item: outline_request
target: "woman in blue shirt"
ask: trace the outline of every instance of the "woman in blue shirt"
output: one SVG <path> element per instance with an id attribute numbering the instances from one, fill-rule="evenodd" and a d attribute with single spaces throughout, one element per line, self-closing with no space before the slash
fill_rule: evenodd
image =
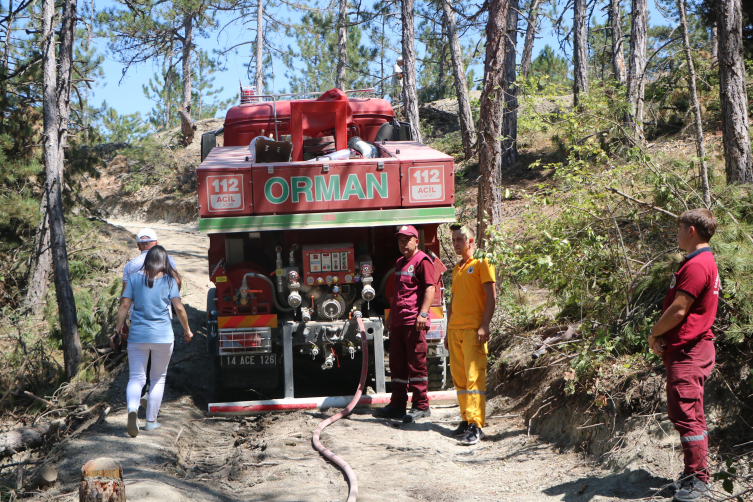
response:
<path id="1" fill-rule="evenodd" d="M 185 342 L 190 342 L 193 336 L 189 326 L 186 311 L 181 301 L 176 278 L 177 274 L 171 266 L 167 252 L 162 246 L 157 245 L 149 250 L 146 256 L 143 267 L 130 275 L 120 301 L 115 334 L 111 338 L 111 344 L 114 350 L 116 336 L 129 340 L 128 349 L 130 379 L 127 387 L 128 433 L 133 437 L 137 436 L 139 430 L 137 416 L 142 388 L 146 381 L 146 369 L 150 352 L 152 359 L 150 377 L 151 387 L 147 401 L 145 430 L 152 430 L 161 426 L 156 421 L 163 396 L 166 372 L 173 348 L 174 334 L 169 310 L 172 305 L 184 330 Z M 131 324 L 128 334 L 121 332 L 132 303 Z"/>

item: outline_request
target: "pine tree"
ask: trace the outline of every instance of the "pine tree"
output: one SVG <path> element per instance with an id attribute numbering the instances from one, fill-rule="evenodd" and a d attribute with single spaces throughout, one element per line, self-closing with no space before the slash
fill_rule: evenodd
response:
<path id="1" fill-rule="evenodd" d="M 286 53 L 282 54 L 292 92 L 320 92 L 335 87 L 337 74 L 337 58 L 332 56 L 337 54 L 337 32 L 334 28 L 337 18 L 330 13 L 324 14 L 318 11 L 307 11 L 299 23 L 288 30 L 288 35 L 296 41 L 296 47 L 289 47 Z M 361 43 L 362 32 L 360 27 L 352 25 L 348 27 L 347 44 L 348 62 L 344 88 L 349 89 L 368 87 L 372 82 L 369 65 L 377 58 L 378 48 L 369 48 Z"/>
<path id="2" fill-rule="evenodd" d="M 192 56 L 195 49 L 194 36 L 206 36 L 206 30 L 217 25 L 210 10 L 221 6 L 202 0 L 171 0 L 167 1 L 147 0 L 136 3 L 126 0 L 117 0 L 121 7 L 112 7 L 103 11 L 97 18 L 109 29 L 109 49 L 120 63 L 125 65 L 124 74 L 134 65 L 152 61 L 156 59 L 169 60 L 168 70 L 180 65 L 181 99 L 177 110 L 181 120 L 181 130 L 186 144 L 193 142 L 194 128 L 192 121 L 192 99 L 193 69 Z M 177 54 L 177 61 L 171 60 Z M 172 104 L 169 98 L 166 103 Z M 168 86 L 171 92 L 173 86 Z"/>
<path id="3" fill-rule="evenodd" d="M 160 75 L 156 74 L 150 79 L 148 83 L 142 85 L 142 90 L 145 96 L 151 101 L 155 103 L 153 107 L 147 115 L 147 120 L 158 130 L 164 130 L 169 129 L 172 125 L 173 113 L 179 108 L 181 101 L 180 92 L 180 76 L 175 69 L 171 69 Z"/>

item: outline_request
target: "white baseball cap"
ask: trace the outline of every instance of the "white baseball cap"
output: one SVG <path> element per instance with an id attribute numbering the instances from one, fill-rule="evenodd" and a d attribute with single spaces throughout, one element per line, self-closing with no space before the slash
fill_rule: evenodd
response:
<path id="1" fill-rule="evenodd" d="M 149 228 L 142 228 L 137 234 L 137 241 L 142 243 L 147 242 L 153 242 L 157 241 L 157 237 L 156 233 L 153 229 Z"/>

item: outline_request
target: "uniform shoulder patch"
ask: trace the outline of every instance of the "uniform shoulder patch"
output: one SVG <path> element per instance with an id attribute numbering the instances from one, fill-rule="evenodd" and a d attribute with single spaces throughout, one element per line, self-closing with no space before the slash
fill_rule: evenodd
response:
<path id="1" fill-rule="evenodd" d="M 674 289 L 674 288 L 676 284 L 676 276 L 674 275 L 673 274 L 670 285 L 670 289 Z"/>
<path id="2" fill-rule="evenodd" d="M 407 270 L 410 274 L 411 273 L 414 271 L 414 265 L 410 264 Z"/>
<path id="3" fill-rule="evenodd" d="M 468 274 L 472 274 L 474 272 L 474 268 L 472 265 L 468 270 Z"/>

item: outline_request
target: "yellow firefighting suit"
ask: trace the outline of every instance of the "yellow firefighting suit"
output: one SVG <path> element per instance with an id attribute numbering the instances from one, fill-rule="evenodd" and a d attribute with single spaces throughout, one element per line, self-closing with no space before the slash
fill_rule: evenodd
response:
<path id="1" fill-rule="evenodd" d="M 456 390 L 463 422 L 474 423 L 479 427 L 484 427 L 486 398 L 485 396 L 486 384 L 487 355 L 488 351 L 487 344 L 479 344 L 477 340 L 477 329 L 448 329 L 448 341 L 450 356 L 450 364 L 453 383 Z"/>

